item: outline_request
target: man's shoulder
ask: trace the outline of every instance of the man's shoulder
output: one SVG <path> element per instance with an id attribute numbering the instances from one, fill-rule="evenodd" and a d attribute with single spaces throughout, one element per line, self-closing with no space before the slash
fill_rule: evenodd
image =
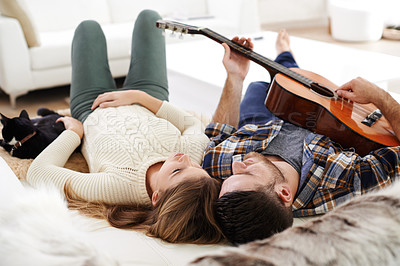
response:
<path id="1" fill-rule="evenodd" d="M 246 124 L 237 129 L 234 126 L 222 123 L 213 122 L 207 125 L 205 132 L 210 138 L 214 137 L 221 134 L 226 136 L 248 132 L 267 132 L 274 131 L 279 132 L 282 126 L 283 122 L 282 120 L 274 120 L 276 121 L 271 121 L 267 123 L 261 124 Z"/>
<path id="2" fill-rule="evenodd" d="M 227 124 L 215 122 L 210 122 L 206 127 L 205 132 L 207 135 L 211 135 L 214 136 L 220 134 L 231 134 L 235 132 L 236 130 L 237 129 L 233 126 Z"/>

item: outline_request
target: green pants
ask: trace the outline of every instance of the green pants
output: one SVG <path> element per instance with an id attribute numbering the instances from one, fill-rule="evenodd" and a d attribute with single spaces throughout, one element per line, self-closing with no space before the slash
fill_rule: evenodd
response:
<path id="1" fill-rule="evenodd" d="M 93 102 L 98 95 L 107 92 L 117 90 L 115 82 L 110 71 L 108 61 L 106 40 L 103 32 L 99 24 L 94 21 L 89 20 L 81 23 L 76 29 L 72 44 L 72 77 L 70 95 L 70 103 L 71 113 L 73 117 L 83 122 L 92 111 L 91 108 Z M 168 100 L 169 93 L 166 66 L 165 39 L 160 29 L 156 28 L 156 21 L 161 18 L 156 12 L 149 10 L 143 10 L 136 20 L 132 36 L 131 57 L 129 70 L 121 90 L 141 90 L 161 100 Z"/>

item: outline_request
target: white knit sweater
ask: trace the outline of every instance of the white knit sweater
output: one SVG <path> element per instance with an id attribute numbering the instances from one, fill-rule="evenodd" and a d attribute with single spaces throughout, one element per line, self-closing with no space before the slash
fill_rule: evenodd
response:
<path id="1" fill-rule="evenodd" d="M 201 162 L 203 152 L 209 140 L 204 133 L 204 129 L 200 120 L 164 101 L 156 115 L 140 105 L 122 106 L 114 108 L 98 108 L 84 121 L 84 136 L 82 146 L 82 152 L 88 164 L 90 173 L 81 173 L 70 170 L 63 167 L 72 153 L 80 145 L 80 138 L 74 131 L 66 130 L 33 161 L 27 173 L 27 181 L 33 185 L 48 183 L 54 184 L 62 190 L 66 181 L 70 179 L 73 190 L 81 197 L 87 200 L 99 200 L 109 203 L 133 203 L 150 204 L 151 202 L 146 190 L 145 174 L 148 168 L 155 163 L 163 161 L 173 152 L 182 152 L 190 155 L 191 159 L 197 163 Z"/>

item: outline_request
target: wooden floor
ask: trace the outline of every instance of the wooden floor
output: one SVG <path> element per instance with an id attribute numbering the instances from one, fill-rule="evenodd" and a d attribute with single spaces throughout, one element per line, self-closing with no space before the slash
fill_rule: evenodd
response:
<path id="1" fill-rule="evenodd" d="M 9 117 L 17 116 L 22 109 L 26 109 L 31 116 L 36 115 L 36 110 L 41 107 L 45 107 L 55 110 L 69 108 L 68 100 L 69 92 L 69 86 L 65 86 L 49 89 L 39 90 L 31 92 L 26 95 L 22 96 L 17 99 L 17 107 L 14 109 L 10 107 L 9 102 L 8 95 L 7 95 L 0 91 L 0 113 L 1 113 Z M 387 40 L 383 39 L 376 42 L 358 43 L 339 42 L 334 40 L 330 34 L 327 26 L 317 26 L 319 27 L 289 28 L 287 30 L 291 36 L 301 37 L 345 46 L 365 50 L 388 54 L 398 56 L 400 57 L 400 41 Z M 276 26 L 265 26 L 262 30 L 269 30 L 276 31 L 282 27 Z"/>
<path id="2" fill-rule="evenodd" d="M 63 87 L 59 87 L 34 91 L 22 96 L 17 98 L 17 104 L 16 108 L 11 108 L 8 95 L 0 91 L 0 113 L 8 117 L 18 116 L 21 110 L 25 109 L 31 117 L 36 116 L 36 110 L 41 107 L 45 107 L 54 110 L 64 109 L 70 107 L 67 99 L 69 95 L 69 86 L 65 86 Z"/>
<path id="3" fill-rule="evenodd" d="M 328 27 L 317 26 L 319 27 L 297 28 L 293 28 L 287 30 L 290 35 L 309 39 L 321 41 L 353 48 L 375 52 L 383 53 L 400 57 L 400 41 L 398 40 L 381 39 L 381 40 L 373 42 L 350 42 L 336 41 L 329 32 Z M 266 27 L 265 30 L 277 30 L 277 27 Z"/>

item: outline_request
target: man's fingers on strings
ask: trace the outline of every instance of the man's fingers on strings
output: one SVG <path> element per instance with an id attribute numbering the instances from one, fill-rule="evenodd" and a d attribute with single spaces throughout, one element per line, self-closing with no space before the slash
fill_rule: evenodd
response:
<path id="1" fill-rule="evenodd" d="M 246 41 L 245 46 L 250 49 L 253 50 L 254 46 L 254 43 L 253 43 L 251 38 L 247 38 Z"/>
<path id="2" fill-rule="evenodd" d="M 348 82 L 344 84 L 337 89 L 336 88 L 336 92 L 343 91 L 350 91 L 352 87 L 351 82 Z"/>
<path id="3" fill-rule="evenodd" d="M 233 43 L 234 42 L 238 42 L 239 41 L 239 37 L 237 36 L 236 36 L 232 38 Z"/>
<path id="4" fill-rule="evenodd" d="M 340 97 L 345 98 L 351 100 L 353 100 L 354 95 L 352 91 L 350 90 L 338 90 L 337 93 Z"/>
<path id="5" fill-rule="evenodd" d="M 236 36 L 231 40 L 237 43 L 250 49 L 253 49 L 254 45 L 251 38 L 242 37 L 240 38 Z"/>

